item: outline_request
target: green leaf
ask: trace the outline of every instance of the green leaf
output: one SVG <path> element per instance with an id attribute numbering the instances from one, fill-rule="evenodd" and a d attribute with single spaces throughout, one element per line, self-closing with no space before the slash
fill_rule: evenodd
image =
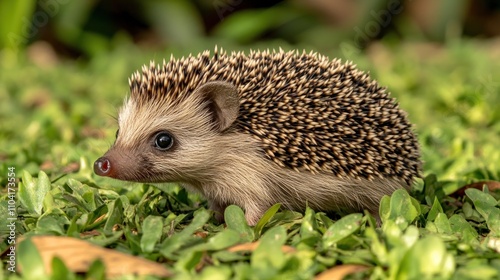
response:
<path id="1" fill-rule="evenodd" d="M 87 192 L 83 194 L 82 197 L 85 202 L 86 209 L 90 212 L 90 211 L 94 211 L 97 207 L 95 199 L 95 196 L 93 192 Z"/>
<path id="2" fill-rule="evenodd" d="M 52 271 L 51 280 L 70 280 L 75 279 L 75 275 L 68 269 L 64 263 L 58 256 L 54 256 L 52 260 Z"/>
<path id="3" fill-rule="evenodd" d="M 68 236 L 73 237 L 77 237 L 78 234 L 80 230 L 80 228 L 77 222 L 78 218 L 79 217 L 74 216 L 71 220 L 67 231 L 66 234 Z"/>
<path id="4" fill-rule="evenodd" d="M 123 222 L 123 217 L 124 209 L 122 203 L 121 197 L 117 199 L 108 204 L 108 215 L 107 220 L 104 227 L 104 232 L 111 233 L 113 232 L 113 229 L 116 224 L 122 224 Z"/>
<path id="5" fill-rule="evenodd" d="M 405 249 L 408 248 L 412 247 L 419 239 L 421 236 L 419 229 L 416 226 L 410 225 L 406 230 L 401 238 L 402 242 L 403 240 L 404 247 Z"/>
<path id="6" fill-rule="evenodd" d="M 491 265 L 485 262 L 481 262 L 477 260 L 473 260 L 468 262 L 462 267 L 459 268 L 456 274 L 458 279 L 473 279 L 477 280 L 490 279 L 497 279 L 500 274 L 499 270 Z"/>
<path id="7" fill-rule="evenodd" d="M 492 235 L 496 237 L 500 237 L 500 209 L 498 208 L 493 208 L 493 207 L 488 211 L 484 211 L 485 213 L 487 212 L 487 216 L 485 218 L 487 224 L 490 231 L 490 235 Z"/>
<path id="8" fill-rule="evenodd" d="M 421 205 L 419 201 L 413 197 L 410 196 L 410 200 L 412 205 L 416 211 L 416 217 L 417 217 L 423 213 L 425 207 L 421 207 L 424 205 Z"/>
<path id="9" fill-rule="evenodd" d="M 177 270 L 182 271 L 186 271 L 188 272 L 193 271 L 200 261 L 201 261 L 204 254 L 202 251 L 188 251 L 187 253 L 183 254 L 182 258 L 178 260 L 175 264 L 176 271 Z"/>
<path id="10" fill-rule="evenodd" d="M 474 205 L 475 203 L 481 201 L 486 206 L 494 207 L 498 204 L 497 200 L 491 195 L 477 189 L 471 188 L 469 188 L 465 190 L 466 195 L 473 201 Z"/>
<path id="11" fill-rule="evenodd" d="M 402 230 L 406 229 L 411 222 L 413 222 L 420 212 L 414 205 L 410 196 L 406 190 L 402 189 L 398 189 L 391 195 L 390 200 L 390 209 L 387 213 L 387 198 L 383 198 L 384 207 L 383 216 L 381 216 L 382 220 L 384 223 L 389 219 L 394 221 L 400 228 Z"/>
<path id="12" fill-rule="evenodd" d="M 442 213 L 438 213 L 436 218 L 435 220 L 435 224 L 439 233 L 450 234 L 452 234 L 452 229 L 446 214 Z"/>
<path id="13" fill-rule="evenodd" d="M 490 231 L 490 234 L 496 237 L 500 237 L 500 209 L 496 207 L 498 204 L 497 200 L 491 195 L 473 188 L 470 188 L 465 191 L 467 196 L 472 200 L 476 209 L 479 213 L 485 220 L 487 224 Z"/>
<path id="14" fill-rule="evenodd" d="M 25 38 L 24 32 L 24 28 L 26 28 L 26 23 L 25 19 L 31 19 L 37 5 L 37 1 L 33 0 L 27 1 L 0 1 L 0 26 L 3 26 L 0 29 L 0 49 L 7 47 L 15 50 L 23 48 L 29 42 L 28 38 Z"/>
<path id="15" fill-rule="evenodd" d="M 85 185 L 81 182 L 77 180 L 70 178 L 69 178 L 66 184 L 71 190 L 73 195 L 79 199 L 79 200 L 83 200 L 82 197 L 88 190 L 89 192 L 89 187 Z"/>
<path id="16" fill-rule="evenodd" d="M 123 228 L 125 229 L 119 231 L 115 231 L 112 235 L 108 236 L 106 236 L 102 235 L 93 239 L 92 242 L 96 245 L 98 245 L 102 247 L 106 247 L 111 246 L 122 240 L 124 234 L 127 235 L 126 231 L 130 231 L 131 230 L 127 227 Z M 139 247 L 139 241 L 137 241 L 136 246 L 130 251 L 136 252 L 140 252 Z M 127 242 L 130 243 L 130 242 L 127 236 Z M 130 234 L 133 235 L 131 236 L 137 237 L 137 235 Z"/>
<path id="17" fill-rule="evenodd" d="M 142 226 L 142 230 L 143 234 L 140 241 L 141 249 L 144 252 L 150 253 L 153 252 L 155 244 L 159 241 L 162 235 L 163 223 L 163 218 L 159 216 L 149 216 L 145 218 Z"/>
<path id="18" fill-rule="evenodd" d="M 451 217 L 450 217 L 449 221 L 452 231 L 457 234 L 461 236 L 461 239 L 465 242 L 469 244 L 479 244 L 478 239 L 477 241 L 478 234 L 471 225 L 470 223 L 465 220 L 465 218 L 459 215 L 456 214 Z"/>
<path id="19" fill-rule="evenodd" d="M 25 169 L 23 172 L 22 181 L 19 185 L 19 191 L 18 193 L 21 204 L 27 209 L 29 213 L 34 214 L 41 215 L 45 196 L 49 191 L 51 187 L 50 181 L 47 175 L 41 170 L 38 175 L 38 179 L 33 179 L 29 173 Z"/>
<path id="20" fill-rule="evenodd" d="M 55 202 L 53 196 L 50 191 L 48 192 L 47 192 L 44 199 L 42 208 L 46 211 L 44 212 L 51 212 L 52 209 L 57 209 L 56 203 Z"/>
<path id="21" fill-rule="evenodd" d="M 437 177 L 435 174 L 429 174 L 428 176 L 424 178 L 424 182 L 425 198 L 428 205 L 430 205 L 432 201 L 433 201 L 437 196 L 438 200 L 442 197 L 440 195 L 436 196 L 436 192 L 440 192 L 441 189 L 438 182 Z"/>
<path id="22" fill-rule="evenodd" d="M 221 250 L 227 248 L 236 244 L 240 241 L 240 234 L 236 231 L 231 229 L 227 229 L 223 231 L 210 238 L 209 239 L 207 243 L 209 250 Z"/>
<path id="23" fill-rule="evenodd" d="M 18 245 L 17 250 L 19 264 L 22 269 L 22 275 L 24 279 L 48 279 L 44 268 L 44 264 L 42 258 L 35 245 L 30 238 L 27 238 Z"/>
<path id="24" fill-rule="evenodd" d="M 228 229 L 218 233 L 214 236 L 209 238 L 207 242 L 188 248 L 189 251 L 193 250 L 198 251 L 216 251 L 221 250 L 227 248 L 236 244 L 240 241 L 240 234 L 236 231 L 228 228 Z"/>
<path id="25" fill-rule="evenodd" d="M 222 251 L 215 252 L 212 254 L 212 258 L 222 262 L 233 262 L 247 260 L 248 258 L 249 257 L 245 256 L 238 252 L 230 252 L 226 250 L 222 250 Z"/>
<path id="26" fill-rule="evenodd" d="M 234 279 L 247 279 L 249 275 L 255 275 L 256 273 L 252 268 L 249 263 L 243 262 L 239 262 L 241 263 L 237 263 L 233 266 L 234 272 L 235 274 Z"/>
<path id="27" fill-rule="evenodd" d="M 455 261 L 452 254 L 447 253 L 443 240 L 435 236 L 429 235 L 416 242 L 412 248 L 405 254 L 401 261 L 401 265 L 397 274 L 396 279 L 430 279 L 437 276 L 445 278 L 449 278 L 453 273 L 455 269 Z"/>
<path id="28" fill-rule="evenodd" d="M 88 209 L 86 204 L 82 197 L 81 198 L 78 194 L 74 193 L 73 194 L 63 193 L 62 195 L 64 199 L 67 203 L 74 204 L 81 212 L 85 213 L 89 212 L 89 209 Z"/>
<path id="29" fill-rule="evenodd" d="M 279 202 L 268 209 L 256 225 L 254 229 L 255 235 L 256 238 L 260 237 L 262 230 L 264 227 L 269 221 L 277 212 L 280 209 L 281 205 Z"/>
<path id="30" fill-rule="evenodd" d="M 183 246 L 185 241 L 189 239 L 195 232 L 197 230 L 203 226 L 209 219 L 211 215 L 206 209 L 202 208 L 195 212 L 194 217 L 191 223 L 180 232 L 176 233 L 172 236 L 164 241 L 161 246 L 160 252 L 163 256 L 167 257 L 171 256 L 172 253 L 176 251 Z"/>
<path id="31" fill-rule="evenodd" d="M 125 236 L 126 241 L 129 248 L 132 253 L 137 254 L 141 252 L 142 251 L 141 246 L 140 237 L 135 233 L 135 229 L 133 229 L 130 225 L 126 225 L 123 230 L 123 233 Z"/>
<path id="32" fill-rule="evenodd" d="M 360 228 L 363 215 L 359 213 L 353 213 L 345 216 L 336 222 L 330 227 L 327 230 L 323 236 L 323 248 L 327 248 L 335 244 L 341 240 L 352 234 Z"/>
<path id="33" fill-rule="evenodd" d="M 99 259 L 95 259 L 97 260 L 93 261 L 89 268 L 86 276 L 88 280 L 89 279 L 104 280 L 106 279 L 105 271 L 106 269 L 104 263 Z"/>
<path id="34" fill-rule="evenodd" d="M 305 239 L 317 237 L 320 235 L 318 231 L 317 226 L 315 212 L 311 208 L 307 207 L 301 224 L 300 231 L 301 238 L 304 240 Z"/>
<path id="35" fill-rule="evenodd" d="M 102 216 L 108 214 L 108 205 L 110 204 L 103 204 L 92 212 L 88 214 L 88 219 L 85 224 L 85 230 L 90 230 L 100 226 L 101 225 L 106 223 L 107 221 L 106 219 L 102 219 Z"/>
<path id="36" fill-rule="evenodd" d="M 430 221 L 434 221 L 439 213 L 443 213 L 443 209 L 437 198 L 438 197 L 435 197 L 431 208 L 427 216 L 427 220 Z"/>
<path id="37" fill-rule="evenodd" d="M 67 218 L 63 213 L 47 213 L 38 219 L 36 226 L 36 233 L 39 234 L 62 235 L 66 235 L 66 231 L 65 226 L 70 224 L 70 222 Z M 62 212 L 58 209 L 53 212 Z"/>
<path id="38" fill-rule="evenodd" d="M 228 229 L 232 229 L 239 233 L 240 237 L 243 242 L 250 242 L 254 240 L 255 233 L 252 229 L 247 223 L 243 210 L 239 207 L 235 205 L 230 205 L 225 209 L 224 216 L 225 221 Z"/>
<path id="39" fill-rule="evenodd" d="M 380 202 L 379 211 L 379 215 L 382 222 L 385 223 L 390 218 L 391 208 L 390 209 L 391 204 L 391 200 L 390 196 L 384 195 L 381 200 Z"/>
<path id="40" fill-rule="evenodd" d="M 254 271 L 258 271 L 265 272 L 270 271 L 273 273 L 282 267 L 285 263 L 285 257 L 280 247 L 286 242 L 287 236 L 286 231 L 282 226 L 278 226 L 270 229 L 263 235 L 258 246 L 251 256 L 251 265 Z"/>
<path id="41" fill-rule="evenodd" d="M 153 187 L 160 189 L 163 192 L 168 194 L 169 193 L 173 190 L 179 187 L 180 186 L 176 183 L 165 183 L 161 184 L 158 184 Z"/>
<path id="42" fill-rule="evenodd" d="M 234 279 L 230 277 L 233 275 L 232 274 L 232 270 L 231 267 L 224 265 L 220 265 L 216 267 L 212 266 L 209 266 L 205 268 L 204 268 L 199 277 L 200 280 L 205 280 Z"/>
<path id="43" fill-rule="evenodd" d="M 477 210 L 474 209 L 471 204 L 467 201 L 463 204 L 462 209 L 463 213 L 466 219 L 472 220 L 479 221 L 479 220 L 484 221 L 484 220 Z"/>
<path id="44" fill-rule="evenodd" d="M 365 231 L 365 235 L 370 241 L 371 246 L 370 247 L 371 250 L 376 257 L 375 259 L 378 263 L 382 264 L 386 264 L 388 259 L 388 253 L 387 249 L 384 244 L 380 241 L 379 237 L 376 232 L 374 228 L 370 227 L 367 227 Z"/>

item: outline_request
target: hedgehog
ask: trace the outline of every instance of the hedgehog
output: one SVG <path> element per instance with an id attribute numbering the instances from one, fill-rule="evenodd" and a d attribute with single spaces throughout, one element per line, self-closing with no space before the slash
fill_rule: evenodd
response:
<path id="1" fill-rule="evenodd" d="M 380 199 L 400 188 L 408 189 L 420 174 L 421 165 L 419 147 L 412 125 L 387 90 L 350 62 L 342 62 L 313 52 L 273 50 L 228 53 L 216 47 L 213 55 L 208 51 L 178 59 L 172 58 L 161 66 L 152 62 L 133 74 L 129 79 L 130 93 L 119 112 L 116 140 L 109 150 L 94 163 L 94 170 L 97 175 L 128 181 L 151 183 L 177 182 L 189 191 L 201 192 L 218 219 L 223 220 L 224 209 L 231 204 L 241 206 L 248 224 L 255 225 L 270 206 L 279 203 L 286 209 L 302 212 L 306 207 L 325 212 L 353 212 L 366 210 L 377 216 Z"/>

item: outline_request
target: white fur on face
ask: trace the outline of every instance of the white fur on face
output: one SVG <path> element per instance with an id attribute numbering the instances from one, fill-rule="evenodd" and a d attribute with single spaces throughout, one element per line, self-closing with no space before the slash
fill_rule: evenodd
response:
<path id="1" fill-rule="evenodd" d="M 214 131 L 210 115 L 204 108 L 202 103 L 193 96 L 189 96 L 175 104 L 167 102 L 160 104 L 152 102 L 138 103 L 131 99 L 127 99 L 119 114 L 118 118 L 120 131 L 114 149 L 123 152 L 146 157 L 152 164 L 152 170 L 156 175 L 154 181 L 165 181 L 172 180 L 170 174 L 178 174 L 180 178 L 174 178 L 177 180 L 181 179 L 192 180 L 201 176 L 205 177 L 212 158 L 218 153 L 217 144 L 218 132 Z M 154 136 L 161 131 L 168 131 L 174 138 L 175 149 L 165 151 L 159 151 L 154 149 Z M 164 177 L 161 175 L 169 175 Z"/>

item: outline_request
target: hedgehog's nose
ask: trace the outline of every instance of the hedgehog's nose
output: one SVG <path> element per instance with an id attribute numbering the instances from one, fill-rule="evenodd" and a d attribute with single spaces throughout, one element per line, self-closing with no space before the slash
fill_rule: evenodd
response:
<path id="1" fill-rule="evenodd" d="M 97 175 L 102 176 L 111 176 L 112 171 L 112 167 L 111 163 L 108 158 L 104 157 L 100 157 L 102 158 L 97 159 L 94 164 L 94 171 Z"/>

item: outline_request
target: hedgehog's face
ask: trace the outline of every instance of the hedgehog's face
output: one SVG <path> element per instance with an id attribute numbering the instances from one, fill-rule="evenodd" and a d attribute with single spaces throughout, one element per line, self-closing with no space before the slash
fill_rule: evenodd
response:
<path id="1" fill-rule="evenodd" d="M 180 181 L 189 183 L 209 175 L 214 159 L 220 157 L 217 138 L 233 123 L 237 116 L 239 105 L 236 88 L 229 84 L 221 82 L 211 82 L 205 84 L 186 97 L 173 102 L 166 99 L 161 99 L 138 100 L 136 96 L 127 100 L 120 112 L 118 120 L 119 124 L 116 141 L 109 151 L 95 162 L 94 169 L 96 174 L 129 181 L 146 182 L 165 182 Z"/>

